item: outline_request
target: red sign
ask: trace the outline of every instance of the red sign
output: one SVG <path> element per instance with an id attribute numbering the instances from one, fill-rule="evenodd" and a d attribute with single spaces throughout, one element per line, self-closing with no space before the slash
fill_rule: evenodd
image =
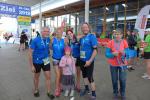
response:
<path id="1" fill-rule="evenodd" d="M 103 38 L 99 38 L 97 39 L 99 44 L 102 46 L 106 47 L 108 43 L 110 40 L 111 39 L 105 38 L 101 39 Z"/>

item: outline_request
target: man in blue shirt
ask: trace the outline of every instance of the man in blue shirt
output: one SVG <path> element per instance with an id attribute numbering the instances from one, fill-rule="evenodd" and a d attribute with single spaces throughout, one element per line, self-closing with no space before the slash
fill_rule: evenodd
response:
<path id="1" fill-rule="evenodd" d="M 80 53 L 81 65 L 82 75 L 84 79 L 85 88 L 83 92 L 82 90 L 80 94 L 82 96 L 89 92 L 88 81 L 91 85 L 92 93 L 92 97 L 91 95 L 92 99 L 96 100 L 94 99 L 96 99 L 95 85 L 93 77 L 94 63 L 95 56 L 97 55 L 97 45 L 98 45 L 96 36 L 95 35 L 90 33 L 90 27 L 88 23 L 84 23 L 81 28 L 82 31 L 84 35 L 80 40 Z"/>
<path id="2" fill-rule="evenodd" d="M 49 35 L 50 31 L 48 27 L 44 27 L 43 29 L 42 27 L 42 32 L 40 37 L 35 37 L 37 38 L 33 39 L 29 50 L 29 59 L 31 67 L 31 69 L 34 74 L 34 87 L 35 85 L 34 95 L 35 97 L 39 97 L 39 89 L 38 91 L 39 80 L 41 69 L 43 69 L 46 81 L 47 92 L 47 96 L 50 98 L 54 98 L 54 96 L 50 94 L 50 50 L 49 48 L 50 44 L 50 40 Z"/>

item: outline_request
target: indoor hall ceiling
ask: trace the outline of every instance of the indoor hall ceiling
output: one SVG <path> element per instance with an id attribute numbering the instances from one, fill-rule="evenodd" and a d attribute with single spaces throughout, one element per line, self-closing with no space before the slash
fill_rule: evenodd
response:
<path id="1" fill-rule="evenodd" d="M 47 17 L 53 16 L 57 16 L 66 14 L 78 12 L 84 10 L 85 4 L 85 0 L 80 0 L 80 1 L 75 3 L 64 6 L 51 10 L 47 11 L 42 14 L 42 16 L 46 18 Z M 96 8 L 94 7 L 104 6 L 106 4 L 107 5 L 114 4 L 125 1 L 123 0 L 90 0 L 90 8 Z M 39 17 L 38 13 L 37 15 L 32 16 L 32 18 L 36 19 L 37 18 Z"/>

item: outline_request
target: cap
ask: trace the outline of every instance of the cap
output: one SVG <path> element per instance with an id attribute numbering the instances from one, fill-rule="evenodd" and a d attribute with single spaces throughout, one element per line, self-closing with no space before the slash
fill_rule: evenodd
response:
<path id="1" fill-rule="evenodd" d="M 71 52 L 71 48 L 68 46 L 66 46 L 64 50 L 65 50 L 66 53 L 67 51 Z"/>

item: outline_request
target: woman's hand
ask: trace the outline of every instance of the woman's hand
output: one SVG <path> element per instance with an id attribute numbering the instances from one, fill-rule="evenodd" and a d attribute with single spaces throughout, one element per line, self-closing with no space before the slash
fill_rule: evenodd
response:
<path id="1" fill-rule="evenodd" d="M 32 64 L 31 70 L 34 74 L 36 71 L 34 66 Z"/>

